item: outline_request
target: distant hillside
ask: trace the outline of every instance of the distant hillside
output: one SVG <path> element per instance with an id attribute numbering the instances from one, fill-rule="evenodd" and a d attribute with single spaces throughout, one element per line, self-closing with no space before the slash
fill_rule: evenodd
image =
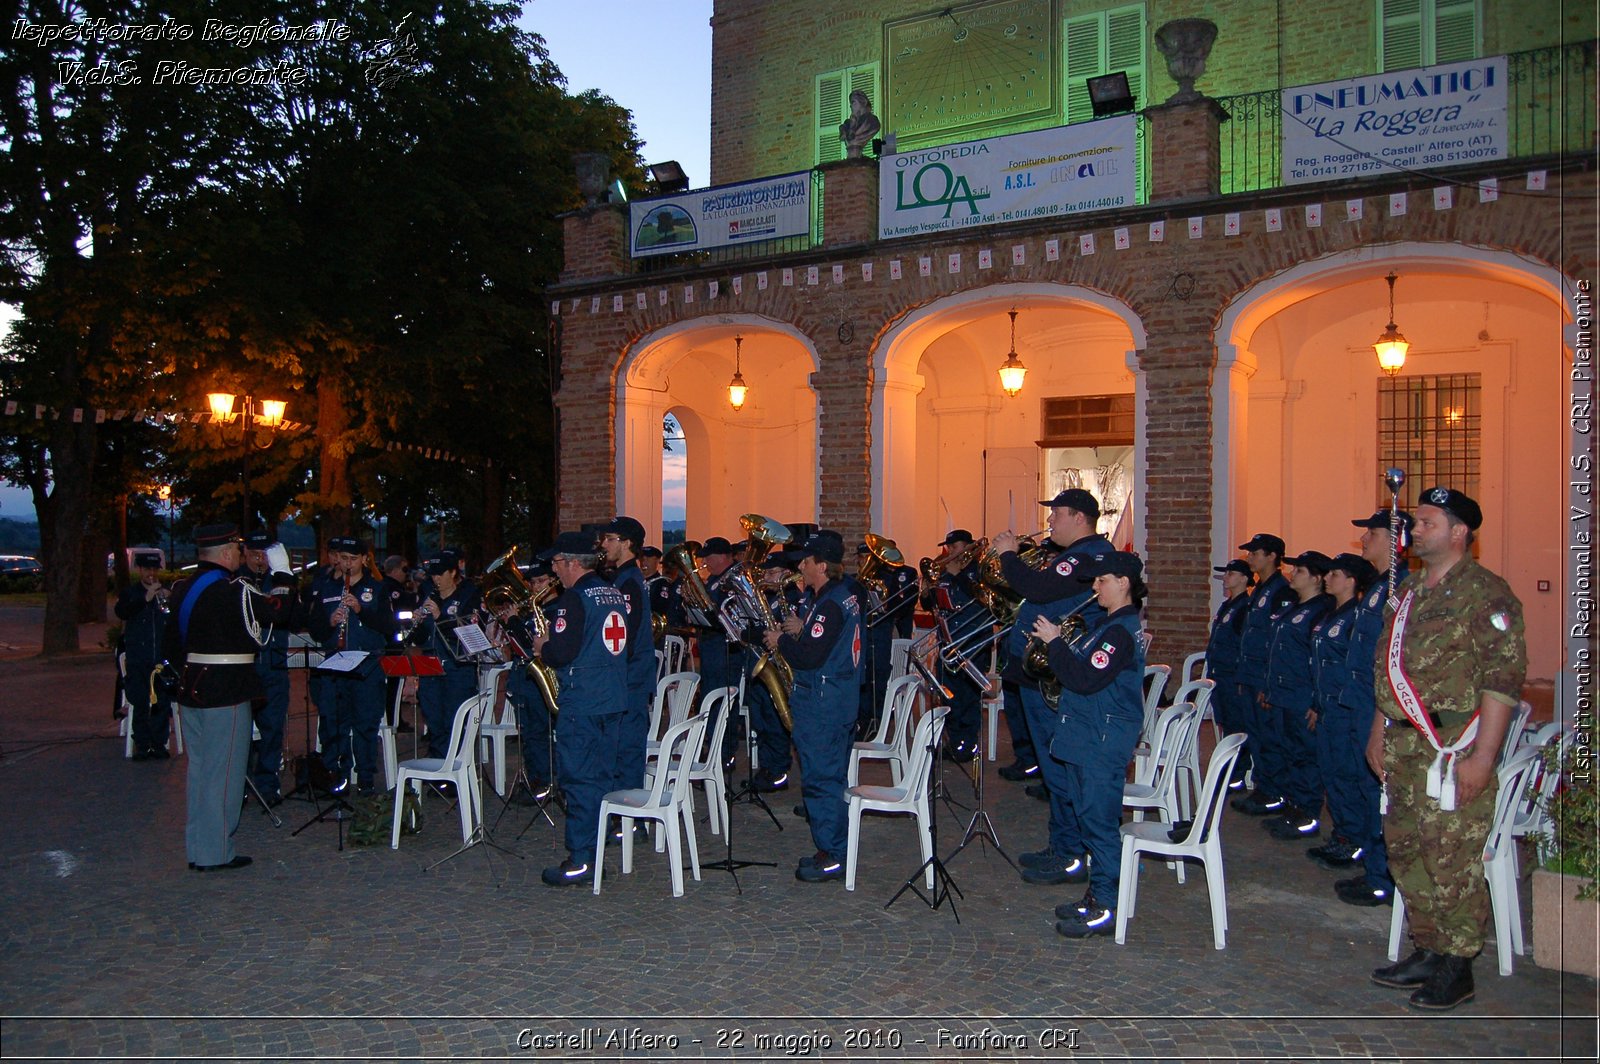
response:
<path id="1" fill-rule="evenodd" d="M 41 547 L 38 522 L 26 522 L 0 517 L 0 554 L 23 554 L 36 555 Z"/>

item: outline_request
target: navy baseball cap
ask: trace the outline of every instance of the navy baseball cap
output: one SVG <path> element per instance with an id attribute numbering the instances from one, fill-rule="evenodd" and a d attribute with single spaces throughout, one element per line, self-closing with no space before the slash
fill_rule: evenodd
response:
<path id="1" fill-rule="evenodd" d="M 1098 502 L 1090 492 L 1081 488 L 1069 488 L 1060 492 L 1050 500 L 1041 500 L 1040 505 L 1052 508 L 1067 507 L 1092 519 L 1097 519 L 1100 515 L 1100 507 Z"/>
<path id="2" fill-rule="evenodd" d="M 732 546 L 725 537 L 714 536 L 707 539 L 695 553 L 697 557 L 703 558 L 713 555 L 729 555 L 733 553 Z"/>
<path id="3" fill-rule="evenodd" d="M 1228 562 L 1224 565 L 1212 567 L 1214 573 L 1223 574 L 1230 572 L 1235 572 L 1251 578 L 1253 573 L 1248 564 L 1242 560 L 1236 559 Z"/>
<path id="4" fill-rule="evenodd" d="M 594 535 L 590 532 L 569 532 L 560 533 L 551 547 L 539 553 L 538 557 L 547 561 L 553 560 L 559 556 L 583 556 L 597 554 L 597 549 Z"/>
<path id="5" fill-rule="evenodd" d="M 800 549 L 799 557 L 809 557 L 825 562 L 842 563 L 844 555 L 842 538 L 820 532 L 808 539 Z"/>
<path id="6" fill-rule="evenodd" d="M 1091 556 L 1078 564 L 1073 574 L 1083 580 L 1090 580 L 1101 575 L 1114 575 L 1132 578 L 1142 574 L 1143 564 L 1139 556 L 1131 552 L 1111 551 Z"/>
<path id="7" fill-rule="evenodd" d="M 969 543 L 974 542 L 970 530 L 958 528 L 950 531 L 943 541 L 944 545 L 948 546 L 956 542 L 964 542 Z"/>
<path id="8" fill-rule="evenodd" d="M 353 537 L 341 536 L 331 538 L 328 542 L 328 550 L 331 552 L 351 554 L 364 554 L 364 544 L 360 539 Z"/>
<path id="9" fill-rule="evenodd" d="M 1258 550 L 1275 553 L 1281 558 L 1287 549 L 1282 538 L 1276 535 L 1256 532 L 1248 542 L 1239 545 L 1237 549 L 1248 552 Z"/>
<path id="10" fill-rule="evenodd" d="M 1349 552 L 1341 552 L 1331 559 L 1328 567 L 1329 571 L 1339 570 L 1346 573 L 1356 580 L 1358 584 L 1364 587 L 1370 584 L 1378 575 L 1375 567 L 1362 556 Z"/>
<path id="11" fill-rule="evenodd" d="M 1332 559 L 1319 551 L 1311 550 L 1303 552 L 1295 557 L 1286 559 L 1288 564 L 1306 569 L 1319 575 L 1325 575 L 1332 566 Z"/>
<path id="12" fill-rule="evenodd" d="M 1351 524 L 1356 527 L 1386 530 L 1390 528 L 1390 511 L 1386 509 L 1378 509 L 1367 519 L 1352 519 Z M 1414 528 L 1414 518 L 1409 512 L 1402 510 L 1398 512 L 1400 525 L 1408 532 Z"/>

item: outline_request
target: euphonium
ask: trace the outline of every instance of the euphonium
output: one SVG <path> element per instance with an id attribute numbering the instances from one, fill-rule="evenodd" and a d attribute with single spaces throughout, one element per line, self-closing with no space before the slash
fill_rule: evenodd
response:
<path id="1" fill-rule="evenodd" d="M 527 674 L 539 687 L 552 716 L 559 713 L 559 681 L 553 668 L 534 655 L 528 661 Z M 549 638 L 548 620 L 542 607 L 559 593 L 560 585 L 552 581 L 542 591 L 531 593 L 529 600 L 530 605 L 529 622 L 541 641 Z"/>
<path id="2" fill-rule="evenodd" d="M 749 540 L 745 562 L 724 578 L 731 591 L 731 601 L 738 600 L 742 611 L 748 614 L 750 622 L 764 631 L 780 631 L 781 626 L 771 609 L 761 585 L 759 566 L 774 546 L 789 542 L 792 537 L 786 526 L 757 514 L 745 514 L 739 520 Z M 751 670 L 751 676 L 761 682 L 768 692 L 780 722 L 785 729 L 792 732 L 793 724 L 789 703 L 794 680 L 792 668 L 780 652 L 763 650 Z M 731 630 L 729 636 L 738 638 Z"/>
<path id="3" fill-rule="evenodd" d="M 1025 675 L 1036 682 L 1047 705 L 1053 709 L 1058 705 L 1062 690 L 1062 686 L 1049 663 L 1049 643 L 1030 634 L 1025 649 L 1021 668 Z M 1061 628 L 1060 638 L 1070 642 L 1081 634 L 1087 625 L 1082 612 L 1097 600 L 1091 595 L 1071 611 L 1061 616 L 1056 622 Z"/>
<path id="4" fill-rule="evenodd" d="M 700 627 L 716 627 L 716 610 L 708 588 L 699 573 L 694 557 L 701 545 L 698 541 L 686 540 L 685 542 L 669 548 L 664 552 L 663 565 L 671 565 L 681 573 L 680 593 L 688 615 Z"/>

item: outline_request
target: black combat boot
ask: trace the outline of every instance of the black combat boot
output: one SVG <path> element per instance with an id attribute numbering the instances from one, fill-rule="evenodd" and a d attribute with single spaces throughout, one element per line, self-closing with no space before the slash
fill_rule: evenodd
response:
<path id="1" fill-rule="evenodd" d="M 1425 984 L 1410 996 L 1409 1003 L 1416 1008 L 1437 1011 L 1451 1010 L 1475 997 L 1474 984 L 1471 971 L 1473 957 L 1454 955 L 1442 955 L 1440 963 L 1436 966 Z"/>
<path id="2" fill-rule="evenodd" d="M 1371 974 L 1371 980 L 1377 985 L 1399 989 L 1415 989 L 1425 985 L 1434 971 L 1444 959 L 1444 955 L 1418 948 L 1410 957 L 1395 964 L 1374 970 Z"/>

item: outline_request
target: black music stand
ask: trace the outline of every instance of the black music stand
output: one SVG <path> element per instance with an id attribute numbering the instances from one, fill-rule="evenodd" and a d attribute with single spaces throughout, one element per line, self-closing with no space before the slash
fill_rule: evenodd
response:
<path id="1" fill-rule="evenodd" d="M 736 791 L 731 784 L 725 786 L 727 815 L 724 819 L 726 855 L 722 860 L 702 864 L 702 869 L 725 870 L 732 877 L 737 893 L 742 895 L 742 889 L 736 870 L 749 867 L 776 867 L 776 862 L 736 859 L 733 850 L 733 810 L 740 798 L 747 795 L 752 804 L 759 804 L 781 832 L 784 828 L 770 807 L 755 788 L 753 764 L 755 747 L 753 721 L 749 721 L 746 730 L 747 778 L 744 785 Z M 745 678 L 741 677 L 739 688 L 728 688 L 737 691 L 738 708 L 742 710 Z M 737 707 L 725 700 L 723 712 L 726 721 Z M 721 751 L 719 743 L 717 748 L 710 751 L 710 756 L 721 758 Z"/>
<path id="2" fill-rule="evenodd" d="M 300 761 L 304 768 L 304 773 L 297 771 L 295 786 L 284 797 L 315 802 L 311 763 L 316 744 L 311 723 L 313 705 L 310 691 L 312 671 L 325 659 L 325 654 L 315 641 L 303 633 L 290 633 L 284 657 L 284 667 L 291 677 L 297 671 L 302 672 L 302 693 L 304 732 L 304 746 Z"/>
<path id="3" fill-rule="evenodd" d="M 318 791 L 312 779 L 311 753 L 307 752 L 307 784 L 316 810 L 311 818 L 290 834 L 293 838 L 312 825 L 333 820 L 338 826 L 337 850 L 342 851 L 344 847 L 344 822 L 354 819 L 354 809 L 346 800 L 343 792 L 348 789 L 348 776 L 344 781 L 344 785 L 338 793 L 330 789 L 327 793 L 333 804 L 325 810 L 317 796 Z M 369 656 L 369 652 L 345 650 L 331 655 L 324 655 L 322 661 L 313 667 L 313 671 L 339 675 L 350 673 L 361 666 Z M 353 751 L 353 719 L 346 730 Z"/>
<path id="4" fill-rule="evenodd" d="M 909 889 L 932 910 L 937 910 L 947 902 L 957 923 L 961 922 L 952 894 L 964 899 L 963 893 L 938 855 L 937 802 L 930 800 L 928 804 L 930 844 L 930 857 L 921 863 L 883 907 L 888 910 Z M 938 757 L 938 738 L 943 728 L 934 728 L 927 749 L 929 754 L 928 783 L 931 796 Z M 925 894 L 920 882 L 925 871 L 931 867 L 934 875 L 934 888 L 930 894 Z"/>
<path id="5" fill-rule="evenodd" d="M 986 847 L 990 846 L 1016 870 L 1021 871 L 1001 845 L 995 826 L 986 809 L 985 802 L 986 791 L 984 761 L 985 749 L 981 737 L 974 750 L 974 756 L 970 764 L 973 768 L 968 774 L 973 781 L 976 803 L 958 846 L 945 859 L 946 864 L 953 861 L 970 844 L 975 841 Z M 997 703 L 990 712 L 1000 712 L 1000 707 Z"/>
<path id="6" fill-rule="evenodd" d="M 497 842 L 483 816 L 479 815 L 475 826 L 464 843 L 453 852 L 425 867 L 424 872 L 430 871 L 475 847 L 483 846 L 523 860 L 525 856 L 507 846 Z M 461 638 L 462 628 L 469 627 L 477 632 L 477 639 L 483 639 L 482 632 L 474 625 L 463 625 L 456 629 L 457 638 L 462 645 L 463 655 L 457 657 L 458 661 L 474 660 L 480 667 L 477 696 L 488 703 L 479 709 L 482 718 L 494 710 L 501 687 L 497 681 L 485 693 L 483 683 L 486 674 L 480 668 L 486 664 L 499 665 L 504 663 L 500 661 L 489 663 L 480 651 L 469 647 L 469 641 Z M 463 751 L 463 756 L 471 756 L 477 778 L 477 790 L 481 800 L 487 785 L 484 775 L 482 762 L 478 759 L 477 749 Z M 469 801 L 471 796 L 462 794 L 456 787 L 456 802 Z M 491 857 L 485 849 L 486 861 Z"/>

